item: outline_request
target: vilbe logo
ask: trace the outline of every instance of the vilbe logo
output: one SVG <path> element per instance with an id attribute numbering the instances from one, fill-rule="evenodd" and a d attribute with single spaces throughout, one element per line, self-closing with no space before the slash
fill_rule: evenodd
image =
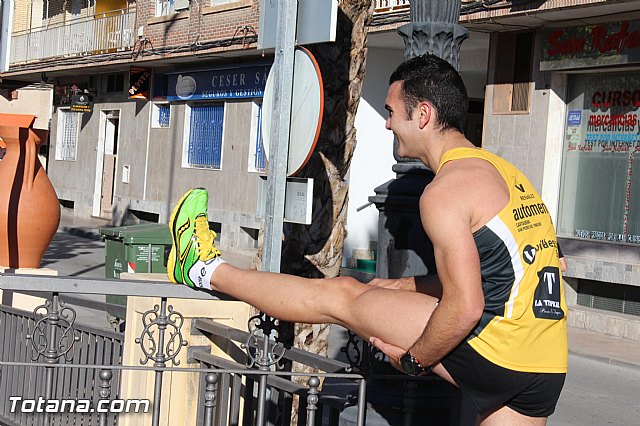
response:
<path id="1" fill-rule="evenodd" d="M 537 250 L 533 246 L 529 245 L 527 245 L 523 250 L 523 258 L 526 263 L 530 265 L 535 261 Z"/>

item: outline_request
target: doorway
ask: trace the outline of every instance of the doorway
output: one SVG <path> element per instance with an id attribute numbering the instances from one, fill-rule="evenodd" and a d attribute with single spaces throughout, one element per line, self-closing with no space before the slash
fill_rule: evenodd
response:
<path id="1" fill-rule="evenodd" d="M 119 110 L 110 110 L 108 111 L 101 111 L 101 117 L 97 153 L 96 180 L 94 202 L 94 215 L 106 219 L 111 219 L 113 206 L 113 198 L 115 190 L 115 179 L 117 163 L 117 154 L 119 142 Z"/>

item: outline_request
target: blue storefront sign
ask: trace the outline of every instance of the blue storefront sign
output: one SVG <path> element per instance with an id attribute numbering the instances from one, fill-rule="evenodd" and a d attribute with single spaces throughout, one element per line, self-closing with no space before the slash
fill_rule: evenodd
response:
<path id="1" fill-rule="evenodd" d="M 568 114 L 568 118 L 567 122 L 568 126 L 580 126 L 581 124 L 581 119 L 582 111 L 580 110 L 570 110 Z"/>
<path id="2" fill-rule="evenodd" d="M 219 68 L 202 71 L 187 71 L 168 75 L 168 92 L 167 97 L 169 101 L 230 99 L 262 97 L 271 64 L 256 64 L 240 66 Z"/>

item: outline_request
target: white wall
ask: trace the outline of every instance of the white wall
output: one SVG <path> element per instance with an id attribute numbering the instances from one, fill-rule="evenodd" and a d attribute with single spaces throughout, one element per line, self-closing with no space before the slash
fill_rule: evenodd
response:
<path id="1" fill-rule="evenodd" d="M 0 23 L 0 72 L 8 71 L 10 51 L 10 42 L 12 18 L 13 12 L 12 1 L 8 0 L 1 0 L 0 7 L 1 14 Z"/>
<path id="2" fill-rule="evenodd" d="M 374 188 L 395 177 L 391 169 L 395 161 L 393 157 L 393 133 L 385 128 L 386 112 L 384 108 L 389 76 L 403 60 L 403 50 L 369 48 L 366 66 L 366 75 L 355 124 L 357 131 L 357 144 L 351 164 L 349 180 L 349 198 L 347 222 L 347 235 L 344 248 L 343 265 L 348 258 L 352 258 L 352 249 L 368 249 L 370 241 L 377 241 L 378 210 L 372 205 L 358 212 L 357 208 L 366 204 L 369 196 L 375 195 Z"/>
<path id="3" fill-rule="evenodd" d="M 42 89 L 36 84 L 17 90 L 17 99 L 8 100 L 4 96 L 0 96 L 0 113 L 17 114 L 27 114 L 37 116 L 32 128 L 49 130 L 49 125 L 53 110 L 53 90 L 51 85 L 46 85 Z"/>
<path id="4" fill-rule="evenodd" d="M 404 59 L 404 45 L 401 38 L 394 32 L 370 34 L 364 86 L 356 118 L 357 144 L 351 164 L 348 212 L 347 221 L 347 234 L 344 247 L 343 266 L 352 257 L 352 249 L 369 249 L 371 240 L 377 242 L 378 211 L 373 204 L 357 212 L 358 208 L 368 203 L 368 197 L 374 195 L 374 188 L 396 177 L 391 169 L 395 162 L 393 155 L 393 133 L 385 129 L 387 113 L 384 106 L 390 75 Z M 460 73 L 464 80 L 470 98 L 483 99 L 485 95 L 485 90 L 488 61 L 489 34 L 472 32 L 469 38 L 463 43 L 460 55 Z"/>
<path id="5" fill-rule="evenodd" d="M 567 78 L 567 74 L 554 73 L 551 77 L 551 86 L 550 90 L 544 89 L 544 93 L 548 93 L 549 102 L 547 130 L 544 157 L 544 170 L 541 195 L 556 225 L 558 224 L 558 219 L 560 188 L 564 142 L 564 118 L 566 114 L 565 94 L 566 90 Z"/>

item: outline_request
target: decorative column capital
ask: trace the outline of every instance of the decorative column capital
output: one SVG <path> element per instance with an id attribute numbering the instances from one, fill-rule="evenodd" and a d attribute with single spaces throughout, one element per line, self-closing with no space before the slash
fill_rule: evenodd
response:
<path id="1" fill-rule="evenodd" d="M 460 48 L 462 43 L 469 35 L 469 31 L 465 28 L 455 23 L 439 22 L 414 22 L 401 27 L 397 30 L 405 42 L 405 51 L 404 55 L 405 59 L 409 59 L 418 56 L 429 53 L 433 54 L 447 61 L 457 70 L 459 69 Z"/>

